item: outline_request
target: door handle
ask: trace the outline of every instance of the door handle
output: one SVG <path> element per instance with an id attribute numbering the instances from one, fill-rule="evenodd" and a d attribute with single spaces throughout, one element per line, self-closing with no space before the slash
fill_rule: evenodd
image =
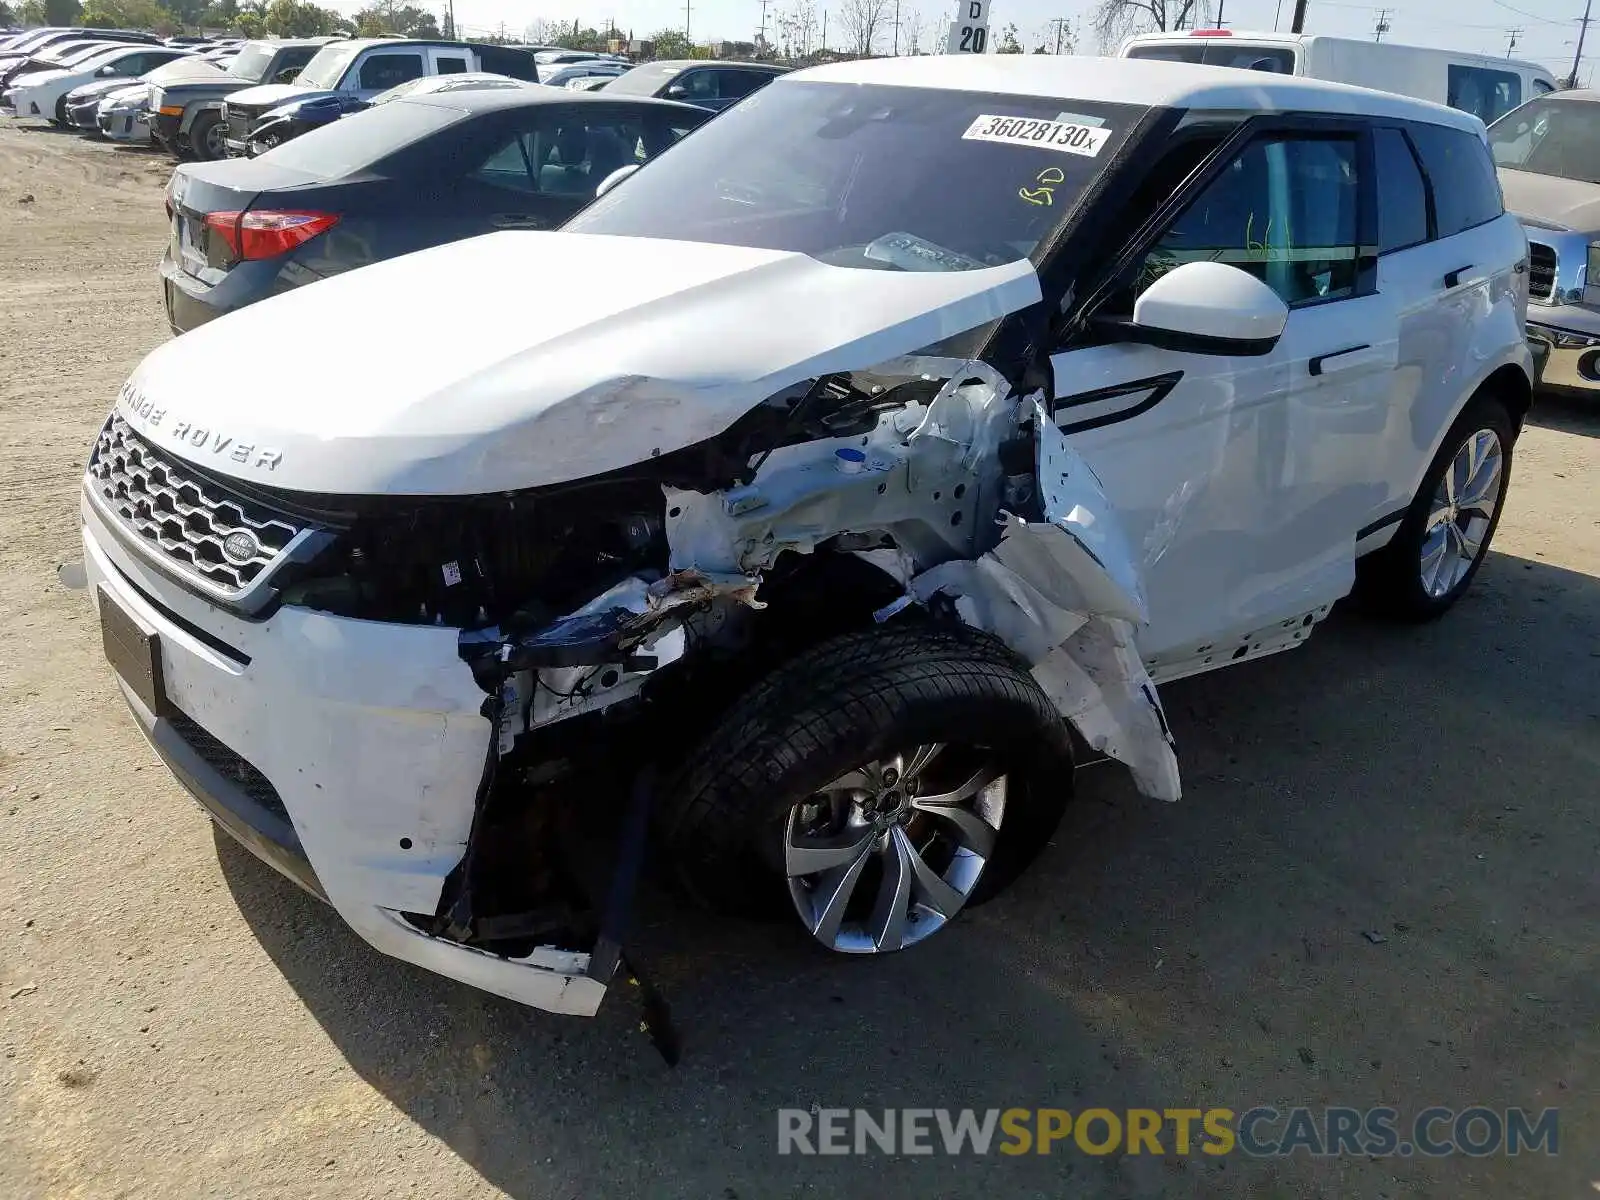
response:
<path id="1" fill-rule="evenodd" d="M 510 213 L 494 214 L 490 219 L 492 225 L 498 228 L 509 229 L 529 229 L 538 228 L 540 223 L 538 218 L 530 214 Z"/>
<path id="2" fill-rule="evenodd" d="M 1443 280 L 1443 286 L 1447 289 L 1456 287 L 1460 282 L 1461 276 L 1472 269 L 1472 264 L 1468 264 L 1445 273 Z"/>
<path id="3" fill-rule="evenodd" d="M 1329 361 L 1370 349 L 1370 344 L 1360 344 L 1310 358 L 1308 366 L 1309 374 L 1314 377 L 1321 376 L 1326 373 L 1325 366 Z"/>

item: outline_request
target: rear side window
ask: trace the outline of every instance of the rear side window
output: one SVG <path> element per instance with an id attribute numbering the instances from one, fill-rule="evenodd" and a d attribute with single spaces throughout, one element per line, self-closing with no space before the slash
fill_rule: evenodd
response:
<path id="1" fill-rule="evenodd" d="M 1516 73 L 1456 64 L 1448 66 L 1447 89 L 1447 105 L 1474 114 L 1487 124 L 1520 105 L 1522 101 L 1521 79 Z"/>
<path id="2" fill-rule="evenodd" d="M 383 90 L 422 76 L 424 72 L 423 59 L 421 53 L 385 53 L 370 55 L 361 63 L 358 88 Z"/>
<path id="3" fill-rule="evenodd" d="M 524 81 L 535 81 L 537 73 L 533 56 L 523 51 L 509 50 L 488 46 L 479 46 L 477 50 L 483 71 L 501 74 Z"/>
<path id="4" fill-rule="evenodd" d="M 1378 214 L 1380 254 L 1426 242 L 1428 238 L 1427 196 L 1425 182 L 1413 152 L 1404 133 L 1393 128 L 1380 128 L 1373 131 L 1377 172 Z"/>
<path id="5" fill-rule="evenodd" d="M 281 166 L 323 179 L 336 178 L 363 169 L 467 116 L 461 110 L 430 103 L 416 103 L 399 100 L 376 106 L 345 119 L 314 129 L 267 152 L 262 158 Z"/>
<path id="6" fill-rule="evenodd" d="M 1419 124 L 1411 127 L 1410 135 L 1420 155 L 1434 199 L 1438 237 L 1443 238 L 1495 219 L 1503 213 L 1503 200 L 1494 165 L 1486 146 L 1479 137 L 1464 131 L 1440 126 Z"/>

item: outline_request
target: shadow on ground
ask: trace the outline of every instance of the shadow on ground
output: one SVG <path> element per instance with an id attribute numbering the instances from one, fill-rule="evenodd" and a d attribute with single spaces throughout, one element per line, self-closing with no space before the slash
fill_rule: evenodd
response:
<path id="1" fill-rule="evenodd" d="M 229 844 L 219 843 L 225 876 L 255 934 L 356 1071 L 496 1186 L 516 1196 L 1022 1195 L 1577 1196 L 1600 1174 L 1594 1148 L 1600 1003 L 1594 946 L 1599 782 L 1576 794 L 1558 780 L 1600 780 L 1600 580 L 1496 553 L 1466 600 L 1443 622 L 1401 630 L 1340 612 L 1305 649 L 1164 689 L 1185 772 L 1186 798 L 1172 807 L 1137 798 L 1117 767 L 1088 770 L 1055 843 L 1015 888 L 921 950 L 875 962 L 820 956 L 783 929 L 708 920 L 648 897 L 640 941 L 681 1022 L 687 1050 L 682 1066 L 669 1071 L 633 1027 L 638 1013 L 621 988 L 590 1023 L 533 1012 L 381 958 L 321 908 Z M 1337 1160 L 1090 1156 L 1068 1147 L 1048 1157 L 932 1159 L 778 1157 L 777 1107 L 1177 1107 L 1395 1104 L 1403 1111 L 1478 1103 L 1562 1108 L 1562 1157 Z"/>
<path id="2" fill-rule="evenodd" d="M 1529 424 L 1561 432 L 1600 438 L 1600 391 L 1588 399 L 1575 396 L 1542 393 L 1537 396 L 1528 417 Z"/>

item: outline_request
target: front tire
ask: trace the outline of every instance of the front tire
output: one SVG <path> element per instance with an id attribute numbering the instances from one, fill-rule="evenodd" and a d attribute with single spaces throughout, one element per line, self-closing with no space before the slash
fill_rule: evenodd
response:
<path id="1" fill-rule="evenodd" d="M 203 112 L 196 116 L 187 135 L 187 147 L 193 159 L 204 162 L 217 160 L 225 157 L 226 152 L 220 115 L 213 112 Z"/>
<path id="2" fill-rule="evenodd" d="M 822 644 L 777 669 L 733 707 L 691 757 L 664 797 L 661 830 L 677 877 L 693 897 L 724 913 L 751 915 L 790 910 L 819 944 L 845 953 L 876 953 L 902 949 L 933 935 L 964 908 L 997 894 L 1037 855 L 1055 828 L 1072 787 L 1072 748 L 1066 724 L 1021 663 L 998 641 L 972 630 L 909 626 L 853 633 Z"/>
<path id="3" fill-rule="evenodd" d="M 1485 557 L 1501 516 L 1512 463 L 1514 426 L 1506 404 L 1491 392 L 1480 392 L 1469 402 L 1447 434 L 1390 544 L 1357 563 L 1357 595 L 1369 608 L 1401 621 L 1427 621 L 1441 616 L 1466 592 Z"/>

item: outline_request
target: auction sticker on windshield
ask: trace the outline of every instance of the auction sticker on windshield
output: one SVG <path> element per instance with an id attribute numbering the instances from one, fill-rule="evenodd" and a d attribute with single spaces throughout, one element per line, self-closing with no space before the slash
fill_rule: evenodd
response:
<path id="1" fill-rule="evenodd" d="M 1062 121 L 985 114 L 977 117 L 962 136 L 964 140 L 974 140 L 1043 148 L 1090 157 L 1096 157 L 1111 135 L 1111 130 Z"/>

